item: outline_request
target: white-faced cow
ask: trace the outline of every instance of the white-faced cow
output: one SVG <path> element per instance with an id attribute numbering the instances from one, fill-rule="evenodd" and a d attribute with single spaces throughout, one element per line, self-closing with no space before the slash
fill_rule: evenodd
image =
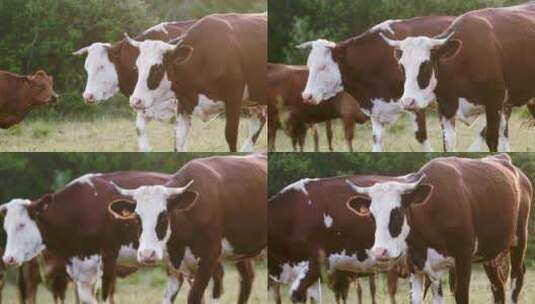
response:
<path id="1" fill-rule="evenodd" d="M 73 55 L 80 55 L 87 54 L 85 65 L 87 76 L 87 81 L 83 96 L 86 104 L 96 104 L 110 98 L 119 92 L 127 96 L 131 96 L 135 88 L 138 76 L 136 61 L 139 55 L 139 50 L 124 39 L 113 44 L 97 42 L 76 51 Z M 138 138 L 139 151 L 150 151 L 151 147 L 146 130 L 147 123 L 154 119 L 161 121 L 168 121 L 177 115 L 177 101 L 173 92 L 167 91 L 155 96 L 155 102 L 148 108 L 138 109 L 134 108 L 136 115 L 136 131 Z M 162 23 L 148 29 L 141 34 L 135 37 L 135 41 L 153 40 L 168 41 L 182 35 L 196 20 L 169 22 Z M 221 104 L 213 103 L 203 95 L 199 95 L 199 106 L 193 111 L 193 115 L 197 116 L 205 122 L 225 110 Z M 251 150 L 265 120 L 262 113 L 251 111 L 249 115 L 249 134 L 242 150 Z M 176 121 L 175 151 L 186 151 L 186 143 L 190 126 L 180 119 Z M 178 114 L 180 118 L 183 114 L 179 108 Z"/>
<path id="2" fill-rule="evenodd" d="M 153 263 L 162 259 L 164 252 L 168 252 L 172 263 L 176 266 L 181 264 L 185 252 L 191 252 L 198 260 L 198 270 L 188 297 L 188 304 L 201 303 L 204 292 L 214 268 L 219 260 L 224 259 L 235 261 L 242 276 L 252 278 L 254 272 L 250 258 L 260 254 L 266 245 L 267 216 L 266 212 L 267 196 L 266 191 L 267 155 L 250 155 L 248 156 L 237 156 L 215 157 L 193 160 L 180 169 L 166 184 L 153 186 L 148 185 L 129 190 L 122 188 L 129 186 L 118 182 L 116 186 L 119 192 L 130 199 L 116 201 L 110 206 L 110 210 L 119 224 L 137 222 L 140 229 L 138 255 L 138 260 L 143 263 Z M 240 292 L 238 303 L 246 303 L 252 287 L 252 280 L 240 280 Z"/>
<path id="3" fill-rule="evenodd" d="M 130 98 L 130 105 L 137 109 L 148 109 L 163 96 L 174 94 L 179 100 L 178 110 L 177 133 L 183 134 L 190 128 L 190 116 L 203 107 L 218 108 L 217 112 L 225 111 L 226 118 L 225 135 L 230 151 L 236 151 L 239 121 L 241 108 L 253 104 L 266 104 L 265 82 L 267 59 L 267 14 L 214 14 L 202 18 L 189 28 L 187 32 L 171 44 L 166 42 L 153 40 L 137 41 L 126 36 L 128 42 L 140 51 L 136 63 L 138 78 L 134 91 Z"/>
<path id="4" fill-rule="evenodd" d="M 397 102 L 403 91 L 403 76 L 399 70 L 397 62 L 392 56 L 390 48 L 385 45 L 378 33 L 388 33 L 396 37 L 402 38 L 414 35 L 434 36 L 440 33 L 449 26 L 454 17 L 420 17 L 403 20 L 388 20 L 373 27 L 362 34 L 338 43 L 327 41 L 322 39 L 301 44 L 299 48 L 312 48 L 307 61 L 307 65 L 310 72 L 306 86 L 303 92 L 303 99 L 316 104 L 324 101 L 344 90 L 353 96 L 359 103 L 361 108 L 371 119 L 374 143 L 372 151 L 378 152 L 382 150 L 382 145 L 384 128 L 398 119 L 402 112 L 401 105 Z M 411 115 L 415 132 L 415 136 L 424 151 L 431 151 L 433 147 L 428 143 L 424 110 Z"/>
<path id="5" fill-rule="evenodd" d="M 48 104 L 59 96 L 53 89 L 53 77 L 48 75 L 43 71 L 38 71 L 32 75 L 22 76 L 4 71 L 0 71 L 0 128 L 6 129 L 22 121 L 31 111 L 39 106 Z"/>
<path id="6" fill-rule="evenodd" d="M 500 276 L 494 260 L 502 254 L 510 252 L 512 291 L 512 303 L 517 303 L 524 280 L 525 267 L 524 262 L 527 240 L 527 228 L 533 191 L 531 183 L 521 170 L 513 165 L 509 156 L 504 154 L 479 159 L 449 158 L 437 158 L 426 164 L 419 172 L 401 177 L 394 181 L 365 182 L 354 179 L 347 181 L 356 193 L 347 203 L 349 210 L 360 219 L 374 222 L 374 240 L 370 253 L 375 261 L 389 263 L 398 259 L 407 251 L 413 268 L 411 276 L 412 294 L 412 303 L 422 303 L 424 273 L 436 281 L 450 269 L 454 269 L 455 279 L 453 283 L 456 303 L 461 304 L 469 303 L 469 287 L 472 262 L 482 262 L 493 286 L 495 303 L 505 303 L 505 293 L 502 281 L 492 280 Z"/>
<path id="7" fill-rule="evenodd" d="M 535 49 L 535 2 L 512 7 L 483 9 L 469 12 L 459 17 L 441 34 L 432 38 L 417 35 L 400 40 L 395 40 L 384 37 L 387 44 L 395 48 L 394 55 L 398 59 L 405 77 L 405 82 L 401 103 L 403 108 L 411 111 L 425 109 L 432 101 L 437 100 L 446 151 L 453 151 L 456 145 L 455 116 L 469 117 L 476 113 L 484 112 L 486 117 L 486 127 L 482 131 L 490 151 L 509 151 L 508 120 L 512 108 L 526 104 L 535 96 L 535 88 L 532 84 L 532 80 L 535 75 L 535 64 L 530 58 Z"/>

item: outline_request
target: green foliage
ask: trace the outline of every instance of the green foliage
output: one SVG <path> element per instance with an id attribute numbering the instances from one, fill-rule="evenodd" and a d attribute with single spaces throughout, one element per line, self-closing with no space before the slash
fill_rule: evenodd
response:
<path id="1" fill-rule="evenodd" d="M 334 41 L 340 41 L 359 34 L 374 25 L 389 19 L 400 19 L 418 16 L 435 15 L 459 15 L 471 10 L 486 7 L 506 6 L 527 1 L 521 0 L 388 0 L 295 0 L 289 1 L 269 0 L 269 61 L 274 62 L 283 62 L 295 64 L 305 64 L 306 53 L 295 49 L 292 47 L 305 41 L 323 38 Z"/>

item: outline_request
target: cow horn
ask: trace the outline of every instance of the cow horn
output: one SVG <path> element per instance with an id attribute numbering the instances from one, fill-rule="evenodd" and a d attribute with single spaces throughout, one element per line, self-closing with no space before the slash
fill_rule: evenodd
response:
<path id="1" fill-rule="evenodd" d="M 385 42 L 386 43 L 391 46 L 395 48 L 399 48 L 400 46 L 401 41 L 397 40 L 393 40 L 388 38 L 381 32 L 379 32 L 379 34 Z"/>
<path id="2" fill-rule="evenodd" d="M 136 189 L 125 189 L 120 187 L 115 183 L 112 180 L 111 183 L 121 195 L 128 196 L 133 196 L 135 193 Z"/>
<path id="3" fill-rule="evenodd" d="M 417 178 L 417 180 L 413 182 L 401 183 L 400 184 L 400 188 L 403 192 L 410 191 L 416 188 L 421 182 L 425 177 L 426 175 L 422 173 L 420 174 L 416 173 L 418 174 L 412 174 L 406 177 L 409 178 Z"/>
<path id="4" fill-rule="evenodd" d="M 193 184 L 194 180 L 191 180 L 186 186 L 182 187 L 165 187 L 166 191 L 168 195 L 176 195 L 181 194 L 186 190 Z"/>
<path id="5" fill-rule="evenodd" d="M 295 46 L 295 48 L 302 49 L 308 48 L 312 47 L 314 41 L 309 41 L 305 42 Z"/>
<path id="6" fill-rule="evenodd" d="M 129 33 L 124 32 L 124 36 L 127 42 L 128 43 L 133 46 L 135 47 L 139 47 L 141 43 L 138 41 L 132 38 L 127 34 Z"/>
<path id="7" fill-rule="evenodd" d="M 86 54 L 88 51 L 90 47 L 91 46 L 88 46 L 84 47 L 72 53 L 73 55 L 78 56 L 84 54 Z"/>
<path id="8" fill-rule="evenodd" d="M 355 184 L 349 180 L 346 179 L 346 182 L 352 189 L 358 193 L 363 194 L 368 194 L 369 192 L 369 188 L 371 187 L 361 187 Z"/>
<path id="9" fill-rule="evenodd" d="M 455 33 L 456 32 L 451 32 L 447 37 L 440 39 L 432 39 L 432 47 L 438 47 L 444 45 Z"/>

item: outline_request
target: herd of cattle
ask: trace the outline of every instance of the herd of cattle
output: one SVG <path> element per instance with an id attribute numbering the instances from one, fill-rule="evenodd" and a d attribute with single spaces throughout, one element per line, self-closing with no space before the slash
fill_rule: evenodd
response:
<path id="1" fill-rule="evenodd" d="M 364 175 L 312 179 L 306 178 L 288 185 L 268 200 L 268 255 L 269 287 L 277 303 L 281 303 L 281 285 L 287 285 L 290 299 L 295 303 L 304 303 L 309 299 L 314 303 L 321 303 L 321 266 L 326 265 L 329 285 L 335 290 L 337 303 L 345 303 L 348 287 L 355 277 L 388 271 L 391 304 L 395 302 L 396 279 L 405 271 L 410 275 L 411 303 L 423 303 L 427 287 L 431 288 L 435 303 L 444 303 L 442 280 L 446 274 L 450 273 L 450 284 L 456 303 L 469 303 L 469 289 L 472 263 L 481 262 L 490 281 L 494 303 L 505 303 L 505 284 L 509 276 L 511 281 L 511 303 L 518 303 L 526 269 L 524 263 L 528 233 L 528 222 L 533 194 L 533 187 L 528 177 L 512 163 L 509 155 L 502 154 L 476 159 L 451 157 L 434 159 L 426 164 L 417 172 L 398 177 L 388 176 Z"/>
<path id="2" fill-rule="evenodd" d="M 240 276 L 240 292 L 236 302 L 246 303 L 250 295 L 254 277 L 253 258 L 263 253 L 267 245 L 267 157 L 264 153 L 244 156 L 230 156 L 195 159 L 186 164 L 173 175 L 151 172 L 128 171 L 100 174 L 87 174 L 74 180 L 57 192 L 46 194 L 35 200 L 14 199 L 0 206 L 0 211 L 4 217 L 4 229 L 7 234 L 7 241 L 2 260 L 6 267 L 25 267 L 30 269 L 18 271 L 27 275 L 19 279 L 23 296 L 29 299 L 35 298 L 35 286 L 40 282 L 51 288 L 57 301 L 63 302 L 69 279 L 75 283 L 77 295 L 81 303 L 99 303 L 95 294 L 96 282 L 102 280 L 101 299 L 113 303 L 116 277 L 123 277 L 143 266 L 166 266 L 168 278 L 163 303 L 172 303 L 185 280 L 191 284 L 187 303 L 202 303 L 208 282 L 213 279 L 212 297 L 215 302 L 222 296 L 222 261 L 230 261 L 235 264 Z"/>

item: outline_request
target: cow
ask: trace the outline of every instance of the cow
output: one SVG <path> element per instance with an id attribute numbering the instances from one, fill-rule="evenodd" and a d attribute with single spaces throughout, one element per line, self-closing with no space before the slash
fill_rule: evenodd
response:
<path id="1" fill-rule="evenodd" d="M 48 104 L 59 96 L 53 89 L 53 77 L 46 74 L 46 72 L 40 70 L 31 75 L 19 75 L 5 71 L 0 71 L 0 128 L 6 129 L 21 122 L 31 111 L 40 106 Z"/>
<path id="2" fill-rule="evenodd" d="M 136 61 L 139 54 L 138 50 L 123 39 L 113 44 L 97 42 L 73 52 L 74 55 L 87 55 L 84 67 L 87 74 L 87 82 L 83 94 L 83 98 L 87 104 L 97 104 L 112 97 L 119 92 L 126 96 L 131 96 L 135 88 L 137 77 Z M 168 121 L 177 115 L 177 103 L 176 98 L 172 92 L 166 92 L 161 94 L 151 107 L 141 110 L 134 109 L 136 113 L 136 133 L 138 137 L 138 146 L 140 151 L 148 152 L 152 150 L 146 131 L 147 123 L 154 119 L 161 121 Z M 153 40 L 168 41 L 183 34 L 197 20 L 165 22 L 152 27 L 135 37 L 136 41 Z M 265 122 L 261 112 L 250 111 L 249 116 L 249 135 L 241 150 L 251 150 Z M 199 105 L 192 113 L 206 122 L 224 110 L 222 106 L 208 101 L 204 96 L 199 95 Z M 186 142 L 190 124 L 184 124 L 183 120 L 179 120 L 176 124 L 175 151 L 186 151 Z"/>
<path id="3" fill-rule="evenodd" d="M 454 292 L 456 303 L 461 304 L 469 303 L 469 287 L 472 262 L 482 262 L 491 281 L 496 303 L 505 303 L 504 281 L 494 279 L 500 277 L 500 269 L 494 261 L 505 252 L 510 252 L 510 261 L 512 293 L 512 303 L 517 303 L 524 279 L 525 268 L 524 259 L 526 250 L 528 221 L 533 191 L 532 183 L 521 170 L 513 165 L 510 157 L 504 154 L 475 159 L 452 157 L 433 159 L 415 173 L 403 176 L 391 181 L 366 181 L 354 179 L 346 179 L 353 191 L 353 196 L 347 201 L 348 213 L 375 223 L 373 230 L 374 239 L 370 254 L 374 260 L 380 263 L 390 263 L 407 253 L 413 267 L 411 275 L 412 303 L 422 303 L 424 273 L 433 280 L 437 280 L 450 269 L 454 269 Z"/>
<path id="4" fill-rule="evenodd" d="M 155 40 L 136 41 L 125 34 L 126 41 L 140 51 L 136 63 L 138 77 L 136 85 L 130 99 L 130 106 L 139 110 L 150 108 L 163 95 L 174 94 L 179 101 L 178 108 L 177 133 L 185 132 L 189 128 L 191 115 L 198 107 L 209 106 L 224 109 L 226 118 L 225 137 L 231 152 L 236 152 L 240 108 L 251 104 L 266 105 L 265 81 L 267 60 L 267 13 L 262 14 L 213 14 L 201 18 L 180 37 L 173 40 L 169 43 Z"/>
<path id="5" fill-rule="evenodd" d="M 411 111 L 424 109 L 435 99 L 438 104 L 438 110 L 443 131 L 445 151 L 454 151 L 456 144 L 455 115 L 469 117 L 484 111 L 486 119 L 486 127 L 481 131 L 491 152 L 509 150 L 508 131 L 508 120 L 512 108 L 527 104 L 535 95 L 535 89 L 531 84 L 535 71 L 535 64 L 530 59 L 535 49 L 535 2 L 503 8 L 490 8 L 472 11 L 458 17 L 442 33 L 431 38 L 413 34 L 408 37 L 383 38 L 386 43 L 394 48 L 394 57 L 398 60 L 405 79 L 403 93 L 400 102 L 404 109 Z M 485 56 L 481 56 L 481 50 L 485 50 Z"/>
<path id="6" fill-rule="evenodd" d="M 449 16 L 435 16 L 431 17 L 419 17 L 402 20 L 388 20 L 374 26 L 360 35 L 338 43 L 321 39 L 300 44 L 298 48 L 312 48 L 307 60 L 307 65 L 310 72 L 305 89 L 302 94 L 305 101 L 317 104 L 334 96 L 344 90 L 353 96 L 359 103 L 361 108 L 371 119 L 374 142 L 372 151 L 377 152 L 382 151 L 382 144 L 384 128 L 397 120 L 402 113 L 402 109 L 398 101 L 403 91 L 403 74 L 399 71 L 397 61 L 392 57 L 390 47 L 386 46 L 379 34 L 384 32 L 400 38 L 414 35 L 433 36 L 439 34 L 450 25 L 454 18 Z M 415 137 L 422 147 L 423 151 L 432 151 L 432 147 L 428 141 L 424 111 L 410 113 L 415 131 Z"/>
<path id="7" fill-rule="evenodd" d="M 151 172 L 127 171 L 111 173 L 92 173 L 84 175 L 72 181 L 59 191 L 47 194 L 34 201 L 26 199 L 14 199 L 0 207 L 0 212 L 5 214 L 4 227 L 7 234 L 7 244 L 2 261 L 8 266 L 17 266 L 37 256 L 45 247 L 58 257 L 67 261 L 67 272 L 75 282 L 82 303 L 98 303 L 93 291 L 96 280 L 102 277 L 102 296 L 104 301 L 113 295 L 115 277 L 126 275 L 133 270 L 124 269 L 125 266 L 141 266 L 136 262 L 137 236 L 137 226 L 118 224 L 109 213 L 108 206 L 115 200 L 124 199 L 109 182 L 116 182 L 131 187 L 146 185 L 162 184 L 169 179 L 170 175 Z M 172 303 L 181 286 L 183 279 L 177 274 L 193 275 L 197 266 L 192 254 L 185 254 L 183 265 L 177 264 L 176 271 L 170 273 L 163 303 Z M 214 295 L 221 296 L 221 279 L 216 276 L 222 273 L 219 268 L 214 273 Z M 169 263 L 167 257 L 162 265 Z"/>
<path id="8" fill-rule="evenodd" d="M 357 292 L 357 303 L 362 304 L 363 293 L 360 278 L 368 276 L 371 301 L 372 304 L 377 303 L 376 298 L 376 274 L 358 274 L 346 271 L 335 270 L 334 272 L 329 273 L 328 284 L 331 289 L 335 294 L 335 298 L 336 304 L 346 304 L 348 297 L 350 287 L 352 282 L 356 282 Z M 399 272 L 396 266 L 387 272 L 387 287 L 391 303 L 395 303 L 395 295 L 397 291 L 398 276 Z"/>
<path id="9" fill-rule="evenodd" d="M 165 252 L 169 253 L 172 264 L 176 267 L 180 265 L 185 252 L 189 252 L 198 259 L 198 269 L 188 296 L 188 303 L 193 304 L 201 303 L 204 292 L 211 274 L 218 260 L 223 259 L 235 261 L 242 276 L 254 277 L 254 269 L 250 259 L 260 254 L 266 246 L 267 215 L 266 211 L 267 197 L 266 191 L 267 165 L 267 154 L 254 154 L 245 156 L 222 156 L 196 159 L 189 162 L 175 173 L 171 179 L 163 185 L 134 187 L 119 182 L 114 185 L 123 196 L 129 198 L 113 202 L 110 206 L 110 212 L 120 224 L 136 222 L 140 228 L 137 254 L 139 262 L 151 264 L 161 260 Z M 238 303 L 246 303 L 252 288 L 252 281 L 241 280 Z"/>
<path id="10" fill-rule="evenodd" d="M 365 218 L 358 218 L 347 211 L 345 202 L 353 196 L 353 190 L 344 182 L 347 177 L 301 179 L 285 187 L 268 200 L 268 257 L 269 287 L 276 300 L 280 302 L 279 284 L 288 284 L 290 297 L 293 302 L 304 303 L 308 297 L 316 303 L 321 303 L 320 265 L 320 252 L 323 252 L 327 263 L 327 272 L 331 278 L 337 272 L 351 272 L 358 276 L 366 276 L 379 272 L 395 271 L 397 279 L 398 267 L 403 261 L 401 259 L 387 263 L 377 263 L 367 251 L 372 247 L 374 238 L 372 220 Z M 389 181 L 390 177 L 364 176 L 354 176 L 350 178 L 364 182 Z M 390 278 L 389 283 L 390 302 L 395 304 L 395 279 Z M 431 288 L 438 299 L 442 296 L 437 292 L 440 285 L 437 281 Z M 338 295 L 343 298 L 343 288 L 339 287 Z M 337 279 L 348 279 L 339 276 Z"/>
<path id="11" fill-rule="evenodd" d="M 306 66 L 298 66 L 268 63 L 267 84 L 267 90 L 269 109 L 268 137 L 269 151 L 275 151 L 275 137 L 278 126 L 283 125 L 294 142 L 294 138 L 299 142 L 302 152 L 302 145 L 307 128 L 307 124 L 323 122 L 330 122 L 330 120 L 337 118 L 341 118 L 344 126 L 345 136 L 349 151 L 353 151 L 352 145 L 354 126 L 355 123 L 363 123 L 368 120 L 367 116 L 361 111 L 359 105 L 349 94 L 341 93 L 323 103 L 316 105 L 304 102 L 301 93 L 304 89 L 308 78 L 308 70 Z M 286 121 L 280 122 L 280 116 L 286 116 L 278 112 L 288 112 Z M 332 139 L 332 133 L 330 136 L 328 130 L 328 139 Z M 331 142 L 329 145 L 332 148 Z"/>

